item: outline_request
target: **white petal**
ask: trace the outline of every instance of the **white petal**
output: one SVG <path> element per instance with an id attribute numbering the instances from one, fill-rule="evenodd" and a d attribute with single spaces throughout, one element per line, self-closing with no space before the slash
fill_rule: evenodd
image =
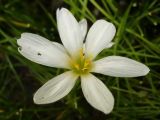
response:
<path id="1" fill-rule="evenodd" d="M 106 45 L 108 46 L 105 46 L 105 49 L 110 48 L 114 45 L 114 42 L 111 42 Z"/>
<path id="2" fill-rule="evenodd" d="M 94 62 L 94 69 L 93 67 L 92 72 L 100 73 L 103 74 L 116 77 L 135 77 L 142 76 L 146 75 L 149 71 L 149 68 L 143 64 L 134 60 L 128 58 L 117 56 L 108 56 L 110 57 L 106 57 L 102 59 L 98 60 Z"/>
<path id="3" fill-rule="evenodd" d="M 60 36 L 63 44 L 70 54 L 73 56 L 76 54 L 77 54 L 78 51 L 82 49 L 83 43 L 83 38 L 81 32 L 80 27 L 77 21 L 74 17 L 67 9 L 63 8 L 59 10 L 58 8 L 57 13 L 57 23 Z"/>
<path id="4" fill-rule="evenodd" d="M 52 79 L 47 82 L 41 87 L 40 87 L 34 95 L 34 98 L 33 99 L 36 104 L 45 104 L 55 102 L 64 97 L 69 93 L 74 86 L 76 82 L 76 79 L 79 77 L 77 76 L 71 71 L 68 72 L 66 72 Z"/>
<path id="5" fill-rule="evenodd" d="M 19 51 L 23 56 L 32 61 L 40 64 L 52 67 L 69 68 L 68 62 L 69 58 L 65 51 L 63 51 L 56 45 L 55 45 L 50 41 L 45 38 L 40 36 L 36 34 L 28 33 L 23 33 L 21 36 L 21 38 L 17 40 L 17 42 L 20 47 Z"/>
<path id="6" fill-rule="evenodd" d="M 67 52 L 63 45 L 57 42 L 52 42 L 54 45 L 58 47 L 58 49 L 62 51 L 63 52 Z"/>
<path id="7" fill-rule="evenodd" d="M 81 31 L 81 32 L 83 39 L 83 41 L 85 37 L 87 32 L 87 20 L 86 19 L 82 19 L 79 23 L 79 24 Z"/>
<path id="8" fill-rule="evenodd" d="M 105 49 L 111 48 L 114 44 L 114 42 L 111 42 L 106 45 L 108 46 L 105 46 Z M 83 45 L 83 51 L 85 55 L 85 42 Z"/>
<path id="9" fill-rule="evenodd" d="M 82 90 L 87 101 L 95 108 L 105 113 L 106 114 L 110 113 L 112 111 L 114 104 L 114 99 L 112 94 L 106 86 L 97 78 L 91 74 L 88 75 L 80 77 L 82 78 L 81 84 L 82 86 Z"/>
<path id="10" fill-rule="evenodd" d="M 83 45 L 83 52 L 85 55 L 85 42 Z"/>
<path id="11" fill-rule="evenodd" d="M 115 26 L 111 23 L 108 22 L 104 20 L 100 20 L 96 21 L 90 29 L 87 36 L 86 41 L 86 55 L 93 58 L 94 59 L 98 54 L 99 53 L 110 43 L 114 36 L 116 32 L 116 30 Z"/>
<path id="12" fill-rule="evenodd" d="M 56 16 L 58 20 L 60 13 L 60 9 L 58 8 L 56 12 Z"/>

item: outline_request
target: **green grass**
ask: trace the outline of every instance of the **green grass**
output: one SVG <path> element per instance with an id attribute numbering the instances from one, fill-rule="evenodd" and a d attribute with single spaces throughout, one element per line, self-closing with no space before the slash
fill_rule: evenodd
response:
<path id="1" fill-rule="evenodd" d="M 0 0 L 0 120 L 139 120 L 143 119 L 148 120 L 155 120 L 160 118 L 160 30 L 160 4 L 159 0 L 130 0 L 132 1 L 124 0 L 63 0 L 55 0 L 51 1 L 39 0 L 32 1 L 28 0 Z M 131 58 L 146 64 L 151 70 L 147 76 L 134 78 L 118 78 L 105 76 L 96 74 L 108 87 L 112 92 L 115 98 L 115 107 L 111 114 L 105 115 L 91 107 L 84 98 L 79 83 L 77 85 L 68 96 L 55 103 L 47 105 L 35 105 L 32 99 L 34 92 L 44 83 L 49 79 L 63 72 L 63 69 L 59 69 L 42 66 L 32 62 L 26 59 L 18 53 L 17 48 L 16 39 L 19 38 L 21 33 L 28 32 L 36 33 L 53 41 L 61 42 L 60 41 L 56 25 L 56 9 L 61 6 L 68 8 L 76 17 L 79 20 L 86 18 L 89 24 L 89 28 L 97 19 L 104 19 L 115 24 L 117 31 L 116 35 L 113 41 L 115 42 L 114 46 L 110 49 L 106 49 L 100 54 L 99 58 L 110 55 L 118 55 Z"/>

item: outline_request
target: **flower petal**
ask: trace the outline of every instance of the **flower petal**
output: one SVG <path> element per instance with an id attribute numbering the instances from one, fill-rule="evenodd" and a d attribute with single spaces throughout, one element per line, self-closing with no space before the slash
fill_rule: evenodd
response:
<path id="1" fill-rule="evenodd" d="M 45 38 L 40 36 L 36 34 L 28 33 L 23 33 L 21 36 L 21 38 L 17 40 L 17 42 L 20 47 L 19 46 L 19 51 L 23 56 L 32 61 L 40 64 L 52 67 L 67 68 L 69 68 L 68 62 L 69 60 L 69 58 L 65 51 L 63 51 L 57 46 L 53 44 L 54 43 L 50 41 Z"/>
<path id="2" fill-rule="evenodd" d="M 97 78 L 91 74 L 84 76 L 81 77 L 82 81 L 81 80 L 82 90 L 87 101 L 95 108 L 105 113 L 106 114 L 110 113 L 112 111 L 114 104 L 114 99 L 112 94 L 106 86 Z"/>
<path id="3" fill-rule="evenodd" d="M 99 20 L 97 21 L 96 21 L 90 29 L 87 36 L 86 41 L 86 55 L 93 58 L 94 59 L 106 46 L 110 43 L 114 36 L 116 32 L 116 30 L 115 26 L 111 23 L 108 22 L 104 20 Z"/>
<path id="4" fill-rule="evenodd" d="M 83 41 L 85 37 L 87 32 L 87 20 L 86 19 L 82 19 L 79 23 L 79 24 L 81 31 L 81 32 L 83 39 Z"/>
<path id="5" fill-rule="evenodd" d="M 63 8 L 61 10 L 57 9 L 57 23 L 60 36 L 63 44 L 70 54 L 73 56 L 81 49 L 82 49 L 83 43 L 83 38 L 82 36 L 80 27 L 76 19 L 75 18 L 67 9 Z"/>
<path id="6" fill-rule="evenodd" d="M 104 49 L 106 49 L 111 48 L 114 44 L 114 42 L 111 42 L 107 44 L 107 47 L 106 45 Z M 85 48 L 85 42 L 83 45 L 83 49 L 84 55 L 86 53 L 85 50 L 86 46 Z"/>
<path id="7" fill-rule="evenodd" d="M 72 73 L 74 72 L 70 71 L 67 71 L 69 72 L 66 72 L 52 79 L 47 82 L 41 87 L 40 87 L 34 95 L 34 98 L 33 99 L 36 104 L 45 104 L 55 102 L 64 97 L 69 93 L 74 86 L 76 82 L 76 79 L 79 77 Z"/>
<path id="8" fill-rule="evenodd" d="M 117 77 L 134 77 L 143 76 L 145 75 L 150 71 L 148 67 L 141 63 L 131 59 L 123 57 L 117 56 L 108 56 L 110 57 L 106 57 L 102 59 L 98 60 L 94 62 L 94 69 L 93 67 L 92 72 L 100 73 L 106 75 Z"/>
<path id="9" fill-rule="evenodd" d="M 59 47 L 57 48 L 63 52 L 67 52 L 63 45 L 58 43 L 59 42 L 51 42 L 57 47 Z"/>
<path id="10" fill-rule="evenodd" d="M 114 42 L 111 42 L 106 45 L 108 46 L 105 46 L 105 49 L 110 48 L 114 45 Z"/>

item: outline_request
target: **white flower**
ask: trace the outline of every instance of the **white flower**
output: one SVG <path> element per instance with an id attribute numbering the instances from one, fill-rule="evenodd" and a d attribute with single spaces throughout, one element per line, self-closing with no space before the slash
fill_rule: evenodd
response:
<path id="1" fill-rule="evenodd" d="M 16 40 L 19 46 L 19 52 L 25 57 L 30 60 L 40 64 L 52 67 L 63 68 L 69 69 L 69 71 L 57 76 L 58 77 L 53 78 L 44 84 L 35 94 L 33 99 L 36 104 L 45 104 L 55 102 L 67 95 L 71 90 L 74 86 L 79 76 L 81 79 L 81 85 L 83 93 L 86 99 L 90 104 L 90 105 L 106 114 L 111 112 L 113 108 L 114 104 L 114 100 L 113 96 L 107 87 L 96 77 L 90 73 L 94 72 L 110 76 L 121 77 L 131 77 L 144 76 L 149 72 L 149 68 L 143 64 L 125 57 L 115 56 L 111 56 L 95 61 L 94 58 L 105 48 L 110 48 L 113 44 L 111 41 L 116 33 L 116 29 L 114 25 L 104 20 L 97 20 L 90 29 L 86 37 L 86 41 L 84 41 L 85 36 L 87 31 L 87 23 L 85 19 L 82 20 L 78 23 L 72 14 L 66 9 L 62 8 L 57 10 L 57 19 L 58 29 L 63 45 L 55 42 L 52 42 L 38 35 L 30 33 L 23 33 L 20 39 Z"/>

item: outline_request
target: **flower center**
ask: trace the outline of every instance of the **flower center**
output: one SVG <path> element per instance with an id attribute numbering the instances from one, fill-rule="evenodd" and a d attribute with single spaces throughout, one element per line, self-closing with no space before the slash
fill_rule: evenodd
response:
<path id="1" fill-rule="evenodd" d="M 86 57 L 83 52 L 83 48 L 82 51 L 81 49 L 78 55 L 79 56 L 75 58 L 70 61 L 70 64 L 73 71 L 77 74 L 82 75 L 80 74 L 85 74 L 89 73 L 90 69 L 91 71 L 92 65 L 92 60 L 91 59 Z"/>

